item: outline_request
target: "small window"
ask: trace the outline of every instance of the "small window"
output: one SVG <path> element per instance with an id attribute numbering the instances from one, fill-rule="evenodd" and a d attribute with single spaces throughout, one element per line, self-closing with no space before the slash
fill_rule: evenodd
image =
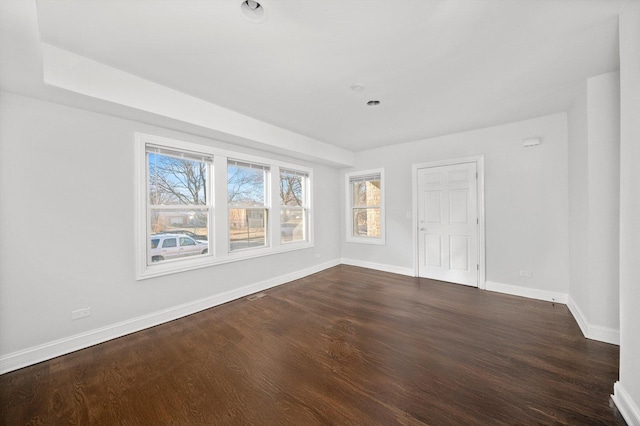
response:
<path id="1" fill-rule="evenodd" d="M 385 244 L 384 217 L 384 202 L 383 169 L 370 171 L 351 173 L 346 174 L 347 188 L 346 192 L 348 209 L 347 222 L 347 241 L 376 244 Z"/>
<path id="2" fill-rule="evenodd" d="M 227 169 L 227 193 L 229 213 L 229 248 L 231 252 L 244 249 L 264 247 L 268 246 L 268 225 L 269 205 L 268 182 L 270 167 L 265 165 L 255 164 L 233 160 L 228 160 Z"/>
<path id="3" fill-rule="evenodd" d="M 279 185 L 281 210 L 280 211 L 280 239 L 281 243 L 288 243 L 304 241 L 308 241 L 308 204 L 307 197 L 308 173 L 294 170 L 280 169 L 280 181 Z"/>

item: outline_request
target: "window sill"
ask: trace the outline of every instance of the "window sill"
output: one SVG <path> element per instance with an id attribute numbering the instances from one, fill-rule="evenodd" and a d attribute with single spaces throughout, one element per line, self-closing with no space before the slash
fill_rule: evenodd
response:
<path id="1" fill-rule="evenodd" d="M 376 245 L 386 245 L 385 238 L 381 237 L 380 238 L 376 237 L 351 237 L 351 236 L 346 238 L 346 242 L 349 243 L 365 244 Z"/>

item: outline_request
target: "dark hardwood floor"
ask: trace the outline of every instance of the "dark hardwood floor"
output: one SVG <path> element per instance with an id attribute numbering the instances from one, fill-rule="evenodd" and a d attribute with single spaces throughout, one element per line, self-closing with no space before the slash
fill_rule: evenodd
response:
<path id="1" fill-rule="evenodd" d="M 585 339 L 566 306 L 478 290 L 474 288 L 344 266 L 339 266 L 264 292 L 266 296 L 252 301 L 242 299 L 147 330 L 0 376 L 1 418 L 4 424 L 189 425 L 263 424 L 272 425 L 422 425 L 621 425 L 625 424 L 608 397 L 618 376 L 618 347 Z"/>

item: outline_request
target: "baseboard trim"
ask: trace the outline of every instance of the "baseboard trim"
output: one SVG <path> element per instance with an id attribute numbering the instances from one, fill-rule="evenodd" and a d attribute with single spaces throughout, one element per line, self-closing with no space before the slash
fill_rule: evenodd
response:
<path id="1" fill-rule="evenodd" d="M 546 301 L 557 303 L 565 304 L 567 303 L 568 295 L 564 293 L 555 292 L 527 287 L 515 286 L 516 285 L 505 284 L 487 280 L 485 284 L 485 290 L 523 297 Z"/>
<path id="2" fill-rule="evenodd" d="M 589 333 L 589 329 L 588 322 L 585 317 L 581 310 L 575 302 L 570 296 L 568 299 L 567 306 L 569 310 L 573 316 L 582 332 L 586 339 Z"/>
<path id="3" fill-rule="evenodd" d="M 614 394 L 610 396 L 625 420 L 628 426 L 640 426 L 640 409 L 638 405 L 630 396 L 620 381 L 619 381 L 614 384 Z"/>
<path id="4" fill-rule="evenodd" d="M 225 303 L 299 279 L 341 264 L 340 259 L 335 259 L 315 266 L 286 274 L 213 296 L 186 303 L 160 311 L 110 325 L 15 352 L 0 357 L 0 374 L 2 374 L 44 361 L 82 349 L 177 319 Z"/>
<path id="5" fill-rule="evenodd" d="M 120 337 L 174 320 L 261 291 L 290 282 L 341 264 L 366 268 L 408 276 L 414 276 L 414 269 L 352 259 L 343 258 L 333 260 L 308 268 L 279 276 L 217 295 L 201 299 L 114 324 L 11 353 L 0 357 L 0 374 L 6 373 Z M 620 330 L 591 325 L 573 300 L 567 294 L 486 281 L 486 290 L 518 296 L 566 304 L 579 326 L 584 336 L 589 339 L 620 345 Z"/>
<path id="6" fill-rule="evenodd" d="M 342 258 L 340 263 L 347 265 L 361 267 L 386 272 L 398 274 L 408 276 L 415 276 L 413 268 L 408 268 L 391 265 L 365 261 L 353 259 Z"/>
<path id="7" fill-rule="evenodd" d="M 590 324 L 586 317 L 574 300 L 570 296 L 567 302 L 567 306 L 578 324 L 585 338 L 615 345 L 620 345 L 620 330 L 607 327 Z"/>

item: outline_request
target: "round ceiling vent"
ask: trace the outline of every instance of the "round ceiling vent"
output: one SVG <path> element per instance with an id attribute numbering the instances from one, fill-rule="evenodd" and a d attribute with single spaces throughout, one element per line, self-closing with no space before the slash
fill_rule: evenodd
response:
<path id="1" fill-rule="evenodd" d="M 241 4 L 241 10 L 243 14 L 247 20 L 253 23 L 262 23 L 267 19 L 267 15 L 265 10 L 263 6 L 258 2 L 254 0 L 244 0 Z"/>

